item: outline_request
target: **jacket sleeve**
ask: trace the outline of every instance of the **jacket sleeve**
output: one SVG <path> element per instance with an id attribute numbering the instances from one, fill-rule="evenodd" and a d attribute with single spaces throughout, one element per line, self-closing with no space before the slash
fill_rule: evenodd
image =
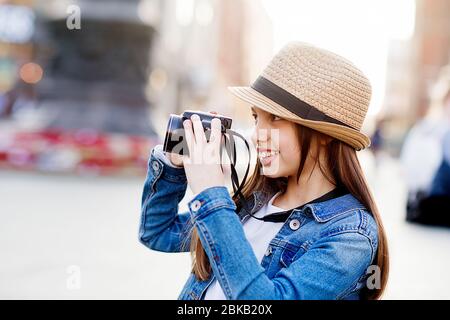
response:
<path id="1" fill-rule="evenodd" d="M 157 145 L 151 151 L 148 163 L 148 169 L 146 179 L 144 184 L 141 202 L 141 217 L 139 231 L 139 241 L 149 248 L 157 251 L 168 252 L 185 252 L 189 251 L 190 241 L 189 233 L 191 226 L 190 217 L 188 212 L 182 213 L 178 213 L 178 205 L 185 195 L 187 187 L 187 181 L 184 168 L 171 165 L 162 150 L 161 145 Z"/>
<path id="2" fill-rule="evenodd" d="M 209 258 L 214 274 L 217 278 L 227 299 L 267 299 L 271 300 L 286 299 L 338 299 L 351 290 L 365 273 L 371 262 L 374 250 L 368 237 L 358 232 L 336 232 L 318 240 L 309 248 L 307 252 L 295 260 L 287 267 L 281 269 L 273 278 L 269 278 L 258 261 L 244 233 L 242 225 L 234 211 L 235 205 L 225 187 L 213 187 L 204 190 L 189 202 L 189 206 L 192 220 L 199 231 L 200 239 Z"/>

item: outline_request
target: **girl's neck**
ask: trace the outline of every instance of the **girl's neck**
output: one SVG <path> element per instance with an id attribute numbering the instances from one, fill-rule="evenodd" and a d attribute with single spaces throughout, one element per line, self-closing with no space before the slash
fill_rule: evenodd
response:
<path id="1" fill-rule="evenodd" d="M 335 185 L 325 178 L 318 166 L 316 164 L 310 177 L 309 177 L 311 170 L 304 170 L 297 182 L 296 175 L 289 176 L 288 179 L 286 191 L 275 198 L 272 204 L 275 206 L 288 210 L 300 206 L 317 198 L 327 193 L 335 188 Z"/>

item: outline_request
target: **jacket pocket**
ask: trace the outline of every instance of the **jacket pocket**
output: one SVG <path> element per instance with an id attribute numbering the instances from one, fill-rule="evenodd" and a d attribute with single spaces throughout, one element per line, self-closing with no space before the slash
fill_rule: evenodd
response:
<path id="1" fill-rule="evenodd" d="M 280 264 L 284 267 L 288 267 L 291 263 L 299 258 L 307 251 L 311 244 L 310 241 L 306 241 L 300 245 L 287 242 L 282 250 L 280 258 Z"/>

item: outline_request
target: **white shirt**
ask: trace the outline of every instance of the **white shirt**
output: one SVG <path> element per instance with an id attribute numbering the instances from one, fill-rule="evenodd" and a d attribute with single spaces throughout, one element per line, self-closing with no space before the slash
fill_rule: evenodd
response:
<path id="1" fill-rule="evenodd" d="M 285 222 L 267 222 L 255 219 L 250 217 L 244 222 L 243 227 L 245 235 L 253 250 L 259 263 L 261 263 L 262 260 L 270 242 L 280 230 L 284 223 Z M 208 288 L 205 294 L 205 300 L 227 300 L 219 283 L 216 278 Z M 270 199 L 268 203 L 255 213 L 255 217 L 261 217 L 276 212 L 285 211 L 285 209 L 272 205 L 274 200 L 281 192 L 281 190 Z"/>

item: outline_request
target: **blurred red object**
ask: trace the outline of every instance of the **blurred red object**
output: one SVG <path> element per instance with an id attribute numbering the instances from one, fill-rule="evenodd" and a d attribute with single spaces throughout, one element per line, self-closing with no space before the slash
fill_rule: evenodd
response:
<path id="1" fill-rule="evenodd" d="M 85 174 L 97 174 L 104 175 L 124 173 L 131 174 L 145 174 L 149 152 L 153 146 L 162 142 L 156 137 L 149 137 L 102 133 L 91 129 L 83 129 L 70 131 L 50 129 L 37 131 L 18 132 L 1 136 L 0 151 L 0 166 L 17 169 Z"/>

